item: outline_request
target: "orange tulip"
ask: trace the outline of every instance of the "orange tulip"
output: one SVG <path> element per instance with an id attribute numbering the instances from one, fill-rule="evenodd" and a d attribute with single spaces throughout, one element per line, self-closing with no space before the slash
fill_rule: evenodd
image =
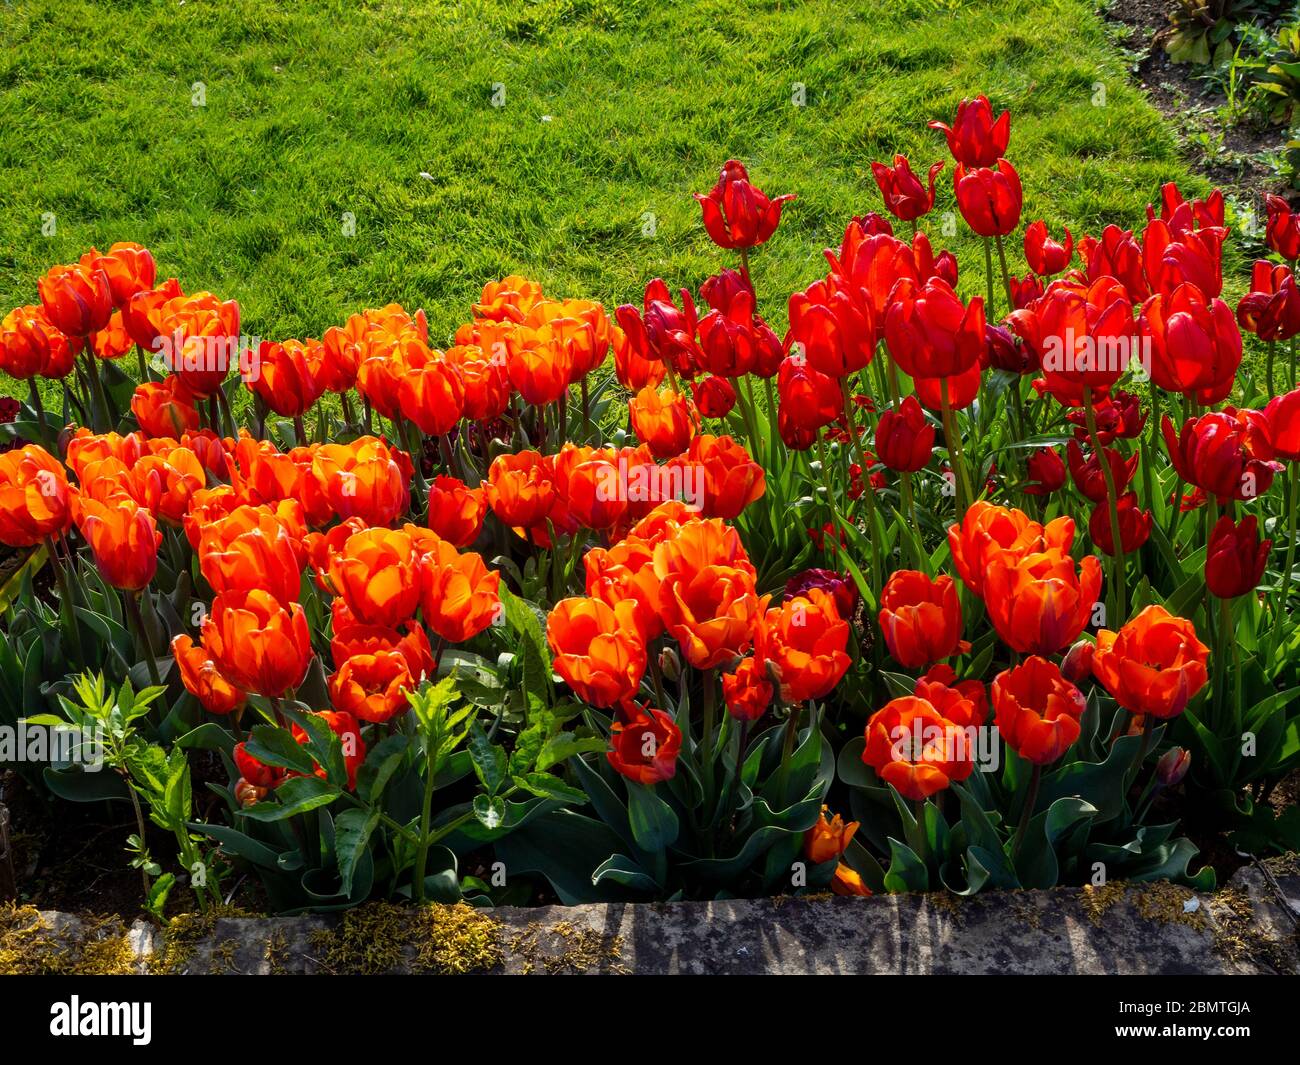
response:
<path id="1" fill-rule="evenodd" d="M 702 482 L 702 512 L 705 517 L 734 519 L 750 504 L 763 496 L 766 489 L 765 473 L 761 465 L 753 459 L 745 448 L 729 436 L 717 437 L 704 433 L 691 439 L 686 455 L 677 461 L 686 469 L 699 470 Z"/>
<path id="2" fill-rule="evenodd" d="M 290 534 L 281 520 L 267 508 L 243 506 L 202 529 L 197 553 L 201 572 L 216 593 L 264 589 L 283 603 L 296 602 L 299 597 L 304 549 Z"/>
<path id="3" fill-rule="evenodd" d="M 69 487 L 63 465 L 38 445 L 29 444 L 0 455 L 0 542 L 11 547 L 30 547 L 49 536 L 61 535 L 71 524 L 73 490 Z"/>
<path id="4" fill-rule="evenodd" d="M 94 434 L 88 429 L 82 428 L 77 430 L 67 444 L 65 458 L 67 466 L 84 485 L 84 468 L 89 464 L 108 457 L 116 457 L 129 468 L 146 452 L 144 436 L 136 432 L 122 436 L 116 433 Z"/>
<path id="5" fill-rule="evenodd" d="M 982 596 L 984 579 L 993 557 L 1005 553 L 1014 560 L 1030 553 L 1056 548 L 1065 554 L 1069 552 L 1074 536 L 1074 521 L 1066 515 L 1056 519 L 1045 526 L 1033 521 L 1019 509 L 1001 507 L 981 500 L 972 504 L 966 511 L 960 524 L 949 527 L 948 536 L 954 564 L 961 579 L 972 592 Z"/>
<path id="6" fill-rule="evenodd" d="M 464 388 L 458 367 L 444 358 L 442 352 L 431 349 L 421 342 L 409 339 L 399 345 L 396 360 L 398 406 L 403 417 L 414 424 L 426 435 L 443 436 L 455 426 L 462 416 L 464 407 Z"/>
<path id="7" fill-rule="evenodd" d="M 135 242 L 115 242 L 104 255 L 91 252 L 93 265 L 103 272 L 107 280 L 113 301 L 119 309 L 127 304 L 139 292 L 153 289 L 156 278 L 156 263 L 149 250 Z"/>
<path id="8" fill-rule="evenodd" d="M 630 605 L 625 603 L 612 607 L 599 600 L 586 598 L 568 598 L 557 603 L 547 618 L 547 640 L 555 655 L 554 670 L 583 701 L 597 707 L 610 707 L 633 698 L 638 690 L 647 665 L 647 653 Z"/>
<path id="9" fill-rule="evenodd" d="M 849 624 L 840 617 L 832 595 L 821 588 L 812 588 L 803 594 L 786 600 L 780 606 L 767 611 L 764 627 L 766 637 L 765 652 L 774 664 L 781 681 L 782 700 L 792 703 L 823 697 L 831 691 L 847 671 L 850 659 L 846 652 Z"/>
<path id="10" fill-rule="evenodd" d="M 819 864 L 839 858 L 848 847 L 859 826 L 859 822 L 849 822 L 845 825 L 839 813 L 828 819 L 829 807 L 823 805 L 817 823 L 805 833 L 803 851 L 805 857 L 814 864 Z"/>
<path id="11" fill-rule="evenodd" d="M 974 768 L 971 743 L 964 729 L 943 716 L 928 700 L 913 695 L 893 699 L 870 718 L 866 727 L 866 745 L 862 756 L 865 763 L 873 768 L 882 781 L 893 786 L 906 800 L 923 800 L 968 777 Z"/>
<path id="12" fill-rule="evenodd" d="M 470 488 L 457 478 L 446 475 L 437 475 L 429 486 L 428 525 L 437 536 L 459 548 L 467 547 L 478 539 L 487 507 L 484 491 L 480 488 Z"/>
<path id="13" fill-rule="evenodd" d="M 221 301 L 209 291 L 170 298 L 156 310 L 158 336 L 142 346 L 158 354 L 166 368 L 180 377 L 186 389 L 197 398 L 206 398 L 218 390 L 232 368 L 238 368 L 238 349 L 240 309 L 234 301 Z"/>
<path id="14" fill-rule="evenodd" d="M 617 457 L 609 450 L 578 449 L 566 444 L 556 462 L 557 478 L 561 477 L 566 506 L 574 519 L 584 527 L 596 530 L 610 529 L 623 521 L 629 509 L 629 494 L 625 471 L 621 471 Z M 573 457 L 571 464 L 563 462 L 566 452 Z"/>
<path id="15" fill-rule="evenodd" d="M 366 435 L 348 444 L 325 444 L 316 449 L 303 487 L 304 505 L 315 513 L 337 514 L 341 518 L 358 517 L 370 525 L 388 525 L 405 512 L 409 505 L 409 485 L 413 471 L 406 453 L 392 449 L 381 439 Z"/>
<path id="16" fill-rule="evenodd" d="M 180 525 L 188 510 L 193 494 L 206 486 L 207 474 L 194 452 L 188 448 L 176 446 L 164 437 L 160 449 L 150 454 L 143 455 L 130 470 L 130 477 L 135 486 L 133 494 L 155 514 L 175 526 Z"/>
<path id="17" fill-rule="evenodd" d="M 1086 700 L 1078 688 L 1063 677 L 1059 667 L 1036 654 L 1022 663 L 997 675 L 991 686 L 991 696 L 995 714 L 995 724 L 1002 738 L 1022 757 L 1037 765 L 1048 765 L 1061 757 L 1080 735 L 1080 718 L 1086 706 Z"/>
<path id="18" fill-rule="evenodd" d="M 1074 560 L 1060 551 L 1054 549 L 1013 560 L 1003 555 L 995 556 L 985 576 L 984 597 L 991 621 L 1003 641 L 1015 651 L 1031 654 L 1054 654 L 1073 642 L 1087 625 L 1100 591 L 1102 578 L 1099 560 L 1093 555 L 1085 556 L 1076 572 Z"/>
<path id="19" fill-rule="evenodd" d="M 253 377 L 247 383 L 250 390 L 262 399 L 270 410 L 284 417 L 300 417 L 308 411 L 324 391 L 325 379 L 323 371 L 324 350 L 321 342 L 313 339 L 303 341 L 288 339 L 282 342 L 263 341 L 258 348 Z"/>
<path id="20" fill-rule="evenodd" d="M 61 331 L 69 336 L 84 337 L 105 328 L 114 310 L 113 296 L 106 273 L 96 263 L 96 253 L 86 253 L 77 263 L 54 266 L 37 282 L 41 303 L 50 321 Z"/>
<path id="21" fill-rule="evenodd" d="M 125 327 L 122 312 L 115 311 L 104 328 L 90 335 L 87 339 L 89 349 L 96 357 L 104 359 L 118 359 L 131 350 L 133 342 Z"/>
<path id="22" fill-rule="evenodd" d="M 853 869 L 845 863 L 841 862 L 837 867 L 830 885 L 832 893 L 839 896 L 859 896 L 864 897 L 873 895 L 871 891 L 865 884 L 861 876 Z"/>
<path id="23" fill-rule="evenodd" d="M 242 708 L 246 704 L 247 693 L 229 682 L 219 671 L 209 654 L 188 635 L 178 635 L 172 640 L 171 647 L 183 685 L 200 703 L 205 711 L 219 715 L 226 715 Z"/>
<path id="24" fill-rule="evenodd" d="M 347 712 L 364 721 L 384 723 L 409 708 L 407 692 L 415 687 L 406 658 L 398 651 L 379 651 L 373 654 L 357 654 L 344 661 L 329 680 L 330 699 L 336 709 Z"/>
<path id="25" fill-rule="evenodd" d="M 545 521 L 555 501 L 556 489 L 553 479 L 553 467 L 549 467 L 543 455 L 535 451 L 526 450 L 513 454 L 504 454 L 497 457 L 489 469 L 485 492 L 488 504 L 500 521 L 517 531 Z"/>
<path id="26" fill-rule="evenodd" d="M 943 574 L 933 581 L 923 572 L 900 569 L 891 575 L 882 592 L 879 625 L 891 655 L 906 669 L 920 668 L 968 649 L 970 645 L 961 640 L 962 616 L 956 585 L 951 577 Z"/>
<path id="27" fill-rule="evenodd" d="M 508 346 L 506 367 L 510 382 L 527 404 L 541 406 L 557 401 L 566 391 L 572 378 L 573 364 L 572 351 L 549 324 L 536 328 L 521 326 L 512 333 Z"/>
<path id="28" fill-rule="evenodd" d="M 653 568 L 654 546 L 631 535 L 609 548 L 593 547 L 584 556 L 586 594 L 613 607 L 624 601 L 633 604 L 635 621 L 639 632 L 647 644 L 663 631 L 663 623 L 657 607 L 660 582 Z"/>
<path id="29" fill-rule="evenodd" d="M 258 589 L 217 595 L 202 628 L 202 643 L 221 674 L 243 689 L 270 698 L 278 698 L 302 682 L 312 657 L 310 634 L 305 614 L 297 603 L 282 604 L 269 592 Z"/>
<path id="30" fill-rule="evenodd" d="M 428 638 L 423 627 L 414 623 L 408 624 L 406 632 L 379 626 L 365 625 L 343 617 L 347 610 L 344 605 L 341 613 L 336 609 L 333 621 L 334 634 L 330 644 L 332 658 L 336 669 L 341 668 L 344 662 L 357 655 L 376 655 L 381 652 L 395 652 L 403 657 L 414 686 L 435 672 L 435 664 Z"/>
<path id="31" fill-rule="evenodd" d="M 192 399 L 179 383 L 179 379 L 173 375 L 160 382 L 151 381 L 140 384 L 133 394 L 130 405 L 142 432 L 151 437 L 165 437 L 180 438 L 184 433 L 197 430 L 199 426 L 199 416 Z"/>
<path id="32" fill-rule="evenodd" d="M 107 500 L 93 498 L 83 493 L 73 498 L 72 511 L 75 522 L 91 549 L 99 572 L 107 583 L 122 590 L 137 591 L 147 586 L 154 576 L 157 566 L 157 551 L 162 539 L 151 513 L 122 492 Z"/>
<path id="33" fill-rule="evenodd" d="M 659 391 L 646 386 L 628 402 L 633 427 L 639 439 L 648 445 L 655 458 L 670 458 L 684 451 L 697 431 L 699 420 L 693 404 L 687 395 L 670 390 Z"/>
<path id="34" fill-rule="evenodd" d="M 611 749 L 606 753 L 610 765 L 626 778 L 646 786 L 674 778 L 681 744 L 681 731 L 668 714 L 659 709 L 635 707 L 627 716 L 627 720 L 615 720 L 611 727 Z"/>
<path id="35" fill-rule="evenodd" d="M 522 322 L 534 305 L 544 299 L 541 284 L 520 275 L 509 275 L 501 280 L 489 282 L 484 286 L 479 302 L 473 305 L 473 312 L 478 317 L 495 321 Z"/>
<path id="36" fill-rule="evenodd" d="M 339 552 L 330 559 L 327 572 L 330 585 L 356 618 L 364 623 L 395 627 L 413 616 L 420 603 L 420 558 L 409 535 L 405 532 L 383 528 L 371 528 L 348 537 Z"/>
<path id="37" fill-rule="evenodd" d="M 474 421 L 491 421 L 501 416 L 509 406 L 511 395 L 511 386 L 506 370 L 504 357 L 497 359 L 478 344 L 458 344 L 444 352 L 444 361 L 457 370 L 463 387 L 463 416 Z"/>
<path id="38" fill-rule="evenodd" d="M 435 539 L 432 547 L 422 552 L 419 578 L 423 620 L 439 637 L 451 643 L 463 643 L 480 633 L 500 617 L 499 572 L 487 570 L 481 556 L 472 552 L 459 553 L 449 542 Z"/>
<path id="39" fill-rule="evenodd" d="M 755 655 L 743 659 L 734 671 L 722 674 L 723 695 L 730 714 L 739 720 L 751 722 L 759 720 L 765 713 L 773 700 L 774 688 L 766 673 L 766 659 Z"/>
<path id="40" fill-rule="evenodd" d="M 1099 630 L 1093 660 L 1093 673 L 1120 705 L 1134 714 L 1147 715 L 1163 720 L 1182 714 L 1189 701 L 1207 682 L 1208 648 L 1197 638 L 1192 621 L 1172 615 L 1161 606 L 1151 604 L 1118 631 Z"/>
<path id="41" fill-rule="evenodd" d="M 0 321 L 0 371 L 22 381 L 38 375 L 53 379 L 64 377 L 72 370 L 76 357 L 82 346 L 82 340 L 68 337 L 57 328 L 40 305 L 30 305 L 15 308 Z"/>
<path id="42" fill-rule="evenodd" d="M 698 669 L 710 669 L 740 657 L 752 642 L 767 602 L 756 595 L 754 570 L 740 543 L 738 533 L 718 520 L 692 522 L 656 547 L 653 560 L 655 574 L 661 582 L 657 600 L 667 633 L 679 642 L 688 661 Z"/>

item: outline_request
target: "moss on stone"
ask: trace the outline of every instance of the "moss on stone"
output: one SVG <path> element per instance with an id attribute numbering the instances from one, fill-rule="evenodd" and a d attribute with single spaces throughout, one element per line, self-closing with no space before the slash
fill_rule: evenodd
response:
<path id="1" fill-rule="evenodd" d="M 0 905 L 0 975 L 131 975 L 139 972 L 128 928 L 116 916 L 83 916 L 62 924 L 57 930 L 49 927 L 35 907 L 6 903 Z"/>
<path id="2" fill-rule="evenodd" d="M 465 904 L 407 907 L 384 903 L 371 903 L 346 912 L 335 927 L 314 931 L 310 941 L 321 954 L 317 960 L 328 972 L 372 975 L 402 969 L 420 973 L 459 974 L 490 971 L 503 963 L 499 923 L 483 911 Z"/>

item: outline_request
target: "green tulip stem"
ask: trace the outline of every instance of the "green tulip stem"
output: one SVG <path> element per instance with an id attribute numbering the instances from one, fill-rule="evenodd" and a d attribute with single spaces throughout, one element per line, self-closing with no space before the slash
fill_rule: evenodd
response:
<path id="1" fill-rule="evenodd" d="M 1093 454 L 1103 473 L 1106 485 L 1110 527 L 1113 543 L 1112 568 L 1112 586 L 1109 597 L 1112 610 L 1111 623 L 1117 627 L 1123 625 L 1127 618 L 1126 589 L 1126 562 L 1118 513 L 1118 496 L 1113 471 L 1100 443 L 1091 387 L 1085 386 L 1083 390 L 1083 402 Z"/>

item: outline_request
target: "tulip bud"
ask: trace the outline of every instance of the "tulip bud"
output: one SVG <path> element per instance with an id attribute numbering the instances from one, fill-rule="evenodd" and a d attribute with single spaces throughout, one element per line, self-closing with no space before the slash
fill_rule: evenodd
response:
<path id="1" fill-rule="evenodd" d="M 261 801 L 268 794 L 269 789 L 252 784 L 242 777 L 236 782 L 234 793 L 236 800 L 244 809 Z"/>
<path id="2" fill-rule="evenodd" d="M 1156 773 L 1160 785 L 1167 788 L 1177 785 L 1184 777 L 1190 768 L 1191 758 L 1190 752 L 1180 747 L 1174 747 L 1162 755 L 1157 764 Z"/>
<path id="3" fill-rule="evenodd" d="M 665 678 L 674 682 L 679 681 L 681 674 L 681 665 L 679 657 L 673 649 L 669 647 L 664 649 L 660 654 L 659 659 L 660 670 Z"/>
<path id="4" fill-rule="evenodd" d="M 1067 680 L 1077 685 L 1081 684 L 1092 675 L 1092 661 L 1095 647 L 1092 642 L 1085 640 L 1080 640 L 1073 644 L 1065 656 L 1061 664 L 1061 673 Z"/>

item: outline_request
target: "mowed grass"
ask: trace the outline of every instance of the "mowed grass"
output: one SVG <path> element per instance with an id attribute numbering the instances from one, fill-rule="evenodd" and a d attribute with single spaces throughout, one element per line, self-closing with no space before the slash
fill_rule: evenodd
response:
<path id="1" fill-rule="evenodd" d="M 949 6 L 921 0 L 855 6 L 832 0 L 736 4 L 735 0 L 588 0 L 312 3 L 4 0 L 0 22 L 0 308 L 36 301 L 36 278 L 51 264 L 126 238 L 152 247 L 162 275 L 239 300 L 246 333 L 268 338 L 314 336 L 363 307 L 394 301 L 427 309 L 435 343 L 447 339 L 487 280 L 517 271 L 538 278 L 548 292 L 618 303 L 637 300 L 650 277 L 693 287 L 729 260 L 708 241 L 690 193 L 709 189 L 723 160 L 738 157 L 768 194 L 796 192 L 776 237 L 753 257 L 762 312 L 783 329 L 787 294 L 825 272 L 822 248 L 836 245 L 850 216 L 882 208 L 869 163 L 905 152 L 918 171 L 949 154 L 926 120 L 949 117 L 960 97 L 985 92 L 1015 115 L 1010 152 L 1025 181 L 1026 214 L 1083 233 L 1113 221 L 1136 227 L 1163 180 L 1189 182 L 1172 133 L 1134 87 L 1087 0 L 974 0 Z M 958 221 L 955 237 L 933 236 L 959 253 L 967 293 L 983 292 L 983 251 Z M 949 159 L 931 231 L 953 207 Z M 1010 246 L 1013 273 L 1024 270 L 1017 238 Z"/>

